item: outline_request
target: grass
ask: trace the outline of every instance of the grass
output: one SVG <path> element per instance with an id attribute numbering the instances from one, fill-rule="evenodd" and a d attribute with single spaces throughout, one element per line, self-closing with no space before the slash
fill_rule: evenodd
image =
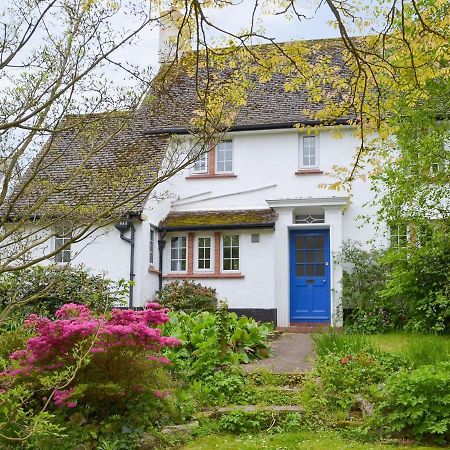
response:
<path id="1" fill-rule="evenodd" d="M 435 364 L 439 362 L 450 360 L 450 336 L 425 335 L 421 334 L 393 333 L 381 334 L 367 336 L 368 341 L 374 346 L 383 351 L 401 355 L 407 359 L 412 365 L 416 367 L 427 364 Z"/>
<path id="2" fill-rule="evenodd" d="M 435 364 L 441 362 L 450 360 L 450 336 L 443 336 L 406 333 L 394 333 L 369 335 L 325 333 L 321 334 L 312 335 L 318 357 L 322 357 L 330 353 L 338 355 L 353 354 L 362 351 L 367 351 L 371 353 L 384 352 L 400 355 L 413 367 L 417 367 L 428 364 Z"/>
<path id="3" fill-rule="evenodd" d="M 393 446 L 377 444 L 365 444 L 351 441 L 331 432 L 311 432 L 306 431 L 302 432 L 273 434 L 237 435 L 220 434 L 205 436 L 198 438 L 182 448 L 184 450 L 210 450 L 214 449 L 227 450 L 259 450 L 263 449 L 284 450 L 292 449 L 323 450 L 327 450 L 331 449 L 338 450 L 344 449 L 361 450 L 392 449 L 403 449 L 408 448 L 418 450 L 423 450 L 435 448 L 436 447 L 416 446 L 412 447 L 400 446 Z"/>

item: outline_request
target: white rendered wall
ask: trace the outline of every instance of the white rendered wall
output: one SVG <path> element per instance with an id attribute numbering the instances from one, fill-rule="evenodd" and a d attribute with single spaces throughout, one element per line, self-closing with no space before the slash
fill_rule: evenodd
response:
<path id="1" fill-rule="evenodd" d="M 320 169 L 324 174 L 297 175 L 299 154 L 299 131 L 294 130 L 229 133 L 233 141 L 233 158 L 234 178 L 185 179 L 191 173 L 187 169 L 161 185 L 153 197 L 162 196 L 165 200 L 149 200 L 144 212 L 145 222 L 136 222 L 135 287 L 135 305 L 142 305 L 153 298 L 158 287 L 159 276 L 156 272 L 159 266 L 157 242 L 155 242 L 153 271 L 149 271 L 149 224 L 157 226 L 170 210 L 180 211 L 261 208 L 268 208 L 268 200 L 341 197 L 348 194 L 329 190 L 318 186 L 336 181 L 325 174 L 332 171 L 334 165 L 350 167 L 359 144 L 351 129 L 346 128 L 341 138 L 334 137 L 330 129 L 319 130 L 318 141 Z M 200 279 L 202 284 L 216 288 L 220 297 L 228 300 L 230 307 L 239 308 L 277 308 L 279 312 L 279 325 L 288 324 L 289 285 L 288 231 L 293 224 L 293 214 L 300 209 L 291 208 L 285 211 L 279 210 L 279 217 L 274 232 L 260 230 L 261 241 L 258 245 L 250 243 L 250 231 L 241 231 L 241 271 L 244 275 L 244 279 Z M 327 212 L 326 226 L 330 228 L 332 252 L 339 251 L 342 243 L 349 239 L 364 243 L 373 239 L 378 246 L 385 242 L 385 237 L 377 235 L 373 226 L 365 224 L 357 218 L 363 214 L 374 215 L 374 211 L 364 205 L 372 199 L 369 181 L 356 181 L 348 205 L 337 213 Z M 73 246 L 75 252 L 86 246 L 75 259 L 74 263 L 83 264 L 95 273 L 104 273 L 112 279 L 128 279 L 129 269 L 130 245 L 120 239 L 119 232 L 111 226 L 95 234 L 94 239 Z M 332 288 L 338 292 L 341 268 L 332 265 Z M 168 265 L 170 244 L 166 244 L 163 261 Z M 333 308 L 337 306 L 339 294 L 333 294 Z M 166 265 L 162 273 L 169 272 Z"/>

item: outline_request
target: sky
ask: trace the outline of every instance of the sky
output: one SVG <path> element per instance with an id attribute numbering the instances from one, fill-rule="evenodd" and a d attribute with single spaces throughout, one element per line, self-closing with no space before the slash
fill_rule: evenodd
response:
<path id="1" fill-rule="evenodd" d="M 272 16 L 264 15 L 260 23 L 263 27 L 266 36 L 274 38 L 279 42 L 300 39 L 314 39 L 335 37 L 339 35 L 338 31 L 327 23 L 333 18 L 328 8 L 324 5 L 315 13 L 315 2 L 309 0 L 300 2 L 304 8 L 300 11 L 313 19 L 300 21 L 296 20 L 288 20 L 285 15 Z M 216 10 L 210 12 L 211 19 L 223 29 L 235 32 L 241 31 L 249 25 L 254 2 L 250 0 L 243 0 L 239 5 Z M 149 65 L 156 70 L 158 66 L 158 47 L 159 41 L 158 28 L 156 25 L 144 32 L 138 45 L 131 49 L 127 49 L 126 58 L 140 65 Z M 220 39 L 218 32 L 213 35 Z"/>

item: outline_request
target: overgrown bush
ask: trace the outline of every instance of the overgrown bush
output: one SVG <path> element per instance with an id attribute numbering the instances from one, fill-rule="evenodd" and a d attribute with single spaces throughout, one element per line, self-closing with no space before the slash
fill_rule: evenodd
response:
<path id="1" fill-rule="evenodd" d="M 373 250 L 369 251 L 363 249 L 356 243 L 346 243 L 336 260 L 344 265 L 344 271 L 342 283 L 342 307 L 347 314 L 345 318 L 345 326 L 348 331 L 359 333 L 368 333 L 385 332 L 391 330 L 402 330 L 420 332 L 446 333 L 450 331 L 450 256 L 449 234 L 443 225 L 435 225 L 425 239 L 409 243 L 403 248 L 393 248 L 386 251 Z"/>
<path id="2" fill-rule="evenodd" d="M 344 244 L 341 253 L 337 255 L 336 262 L 344 265 L 342 284 L 342 306 L 344 313 L 345 326 L 347 330 L 351 330 L 355 332 L 370 333 L 394 329 L 396 324 L 403 319 L 403 304 L 387 304 L 381 296 L 382 291 L 386 284 L 389 268 L 383 261 L 384 251 L 375 249 L 369 250 L 363 249 L 359 243 L 349 241 Z"/>
<path id="3" fill-rule="evenodd" d="M 177 281 L 179 280 L 166 284 L 157 294 L 157 302 L 173 311 L 182 311 L 189 314 L 189 313 L 202 311 L 214 311 L 217 307 L 217 301 L 216 290 L 212 288 L 202 286 L 202 285 L 191 280 Z"/>
<path id="4" fill-rule="evenodd" d="M 450 361 L 434 365 L 423 366 L 412 371 L 404 370 L 400 371 L 389 378 L 384 389 L 383 400 L 378 409 L 374 421 L 377 426 L 390 433 L 400 433 L 423 439 L 432 439 L 441 443 L 450 443 Z"/>
<path id="5" fill-rule="evenodd" d="M 415 245 L 409 245 L 401 249 L 389 251 L 385 258 L 391 269 L 386 285 L 381 294 L 383 301 L 387 304 L 395 304 L 401 301 L 404 306 L 404 320 L 401 324 L 406 331 L 442 333 L 450 332 L 450 226 L 441 223 L 435 225 L 422 235 L 422 239 Z"/>
<path id="6" fill-rule="evenodd" d="M 114 282 L 101 275 L 90 274 L 81 267 L 66 267 L 62 268 L 35 266 L 31 268 L 0 275 L 0 312 L 10 307 L 10 305 L 17 304 L 9 316 L 7 324 L 8 328 L 19 327 L 25 318 L 32 313 L 44 316 L 51 316 L 66 303 L 74 302 L 87 305 L 93 310 L 102 312 L 112 306 L 125 305 L 128 292 L 127 282 Z"/>

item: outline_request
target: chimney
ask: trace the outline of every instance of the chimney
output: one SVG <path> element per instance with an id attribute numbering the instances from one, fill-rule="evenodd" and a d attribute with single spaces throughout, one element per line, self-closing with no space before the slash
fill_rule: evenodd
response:
<path id="1" fill-rule="evenodd" d="M 184 17 L 179 11 L 173 9 L 161 14 L 159 33 L 159 44 L 158 59 L 160 64 L 164 64 L 172 62 L 178 59 L 182 56 L 183 52 L 190 49 L 190 37 L 189 28 L 187 23 L 183 23 Z"/>

